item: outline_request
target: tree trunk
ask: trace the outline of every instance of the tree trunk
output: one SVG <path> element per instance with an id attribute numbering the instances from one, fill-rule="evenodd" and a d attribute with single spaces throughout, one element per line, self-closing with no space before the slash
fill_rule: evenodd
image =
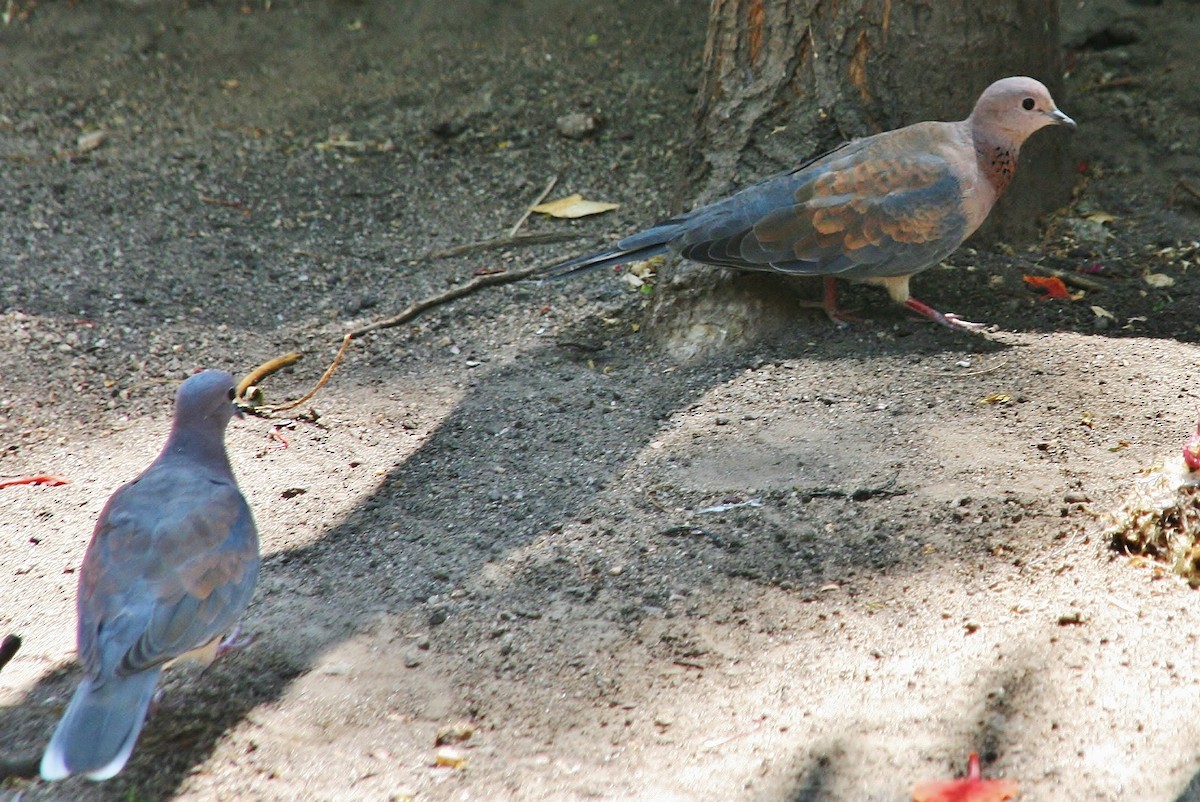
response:
<path id="1" fill-rule="evenodd" d="M 1058 0 L 775 0 L 712 0 L 702 80 L 695 111 L 697 120 L 690 161 L 679 196 L 696 202 L 677 204 L 684 208 L 710 201 L 853 137 L 869 135 L 927 119 L 954 120 L 966 118 L 980 92 L 996 78 L 1024 74 L 1044 81 L 1060 104 L 1062 87 L 1058 38 Z M 665 272 L 651 318 L 656 331 L 676 356 L 684 359 L 719 345 L 752 342 L 795 319 L 795 305 L 784 278 L 750 275 L 685 263 Z M 1018 176 L 977 237 L 1025 239 L 1034 233 L 1038 216 L 1064 203 L 1071 185 L 1062 137 L 1035 137 L 1023 151 Z"/>

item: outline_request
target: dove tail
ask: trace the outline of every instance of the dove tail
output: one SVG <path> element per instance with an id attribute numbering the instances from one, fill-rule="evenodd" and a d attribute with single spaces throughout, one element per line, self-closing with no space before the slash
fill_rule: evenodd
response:
<path id="1" fill-rule="evenodd" d="M 585 271 L 647 259 L 666 252 L 672 239 L 679 233 L 681 219 L 671 219 L 658 224 L 647 230 L 623 239 L 612 248 L 568 260 L 551 266 L 535 275 L 537 279 L 557 279 Z"/>
<path id="2" fill-rule="evenodd" d="M 132 752 L 143 725 L 161 670 L 157 668 L 129 676 L 112 678 L 98 686 L 86 678 L 82 680 L 53 734 L 41 760 L 40 773 L 43 779 L 50 781 L 63 779 L 72 774 L 83 774 L 93 780 L 108 780 L 122 769 Z"/>

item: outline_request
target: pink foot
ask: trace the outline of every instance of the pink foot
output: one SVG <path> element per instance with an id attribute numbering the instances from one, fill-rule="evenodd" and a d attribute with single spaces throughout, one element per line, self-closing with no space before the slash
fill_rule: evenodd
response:
<path id="1" fill-rule="evenodd" d="M 966 331 L 980 331 L 987 327 L 987 324 L 971 322 L 963 320 L 953 313 L 944 314 L 921 302 L 914 298 L 909 298 L 904 305 L 926 318 L 952 329 Z"/>
<path id="2" fill-rule="evenodd" d="M 234 627 L 232 631 L 217 645 L 215 654 L 214 661 L 231 652 L 245 648 L 253 644 L 256 640 L 257 636 L 253 634 L 241 636 L 241 625 L 239 621 Z"/>
<path id="3" fill-rule="evenodd" d="M 252 634 L 241 637 L 241 625 L 239 621 L 233 628 L 228 635 L 212 648 L 211 658 L 201 672 L 201 676 L 205 673 L 222 658 L 229 653 L 238 651 L 251 645 L 256 641 L 257 636 Z"/>

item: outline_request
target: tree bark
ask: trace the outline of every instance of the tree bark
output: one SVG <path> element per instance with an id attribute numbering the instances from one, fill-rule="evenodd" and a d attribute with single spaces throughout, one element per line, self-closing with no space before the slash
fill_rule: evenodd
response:
<path id="1" fill-rule="evenodd" d="M 702 79 L 697 99 L 695 135 L 679 197 L 695 201 L 676 204 L 684 209 L 710 201 L 853 137 L 868 135 L 927 119 L 965 119 L 983 88 L 1000 77 L 1023 74 L 1042 80 L 1062 104 L 1057 0 L 907 0 L 712 0 Z M 784 278 L 738 275 L 733 271 L 683 264 L 666 271 L 651 315 L 653 327 L 677 357 L 687 358 L 720 345 L 755 341 L 795 318 L 795 306 Z M 1070 190 L 1069 169 L 1062 137 L 1034 137 L 1023 150 L 1017 178 L 976 237 L 1024 239 L 1035 233 L 1037 217 L 1065 202 Z"/>

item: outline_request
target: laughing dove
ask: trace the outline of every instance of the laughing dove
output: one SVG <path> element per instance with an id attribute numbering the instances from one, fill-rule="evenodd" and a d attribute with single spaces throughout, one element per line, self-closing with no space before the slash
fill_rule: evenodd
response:
<path id="1" fill-rule="evenodd" d="M 44 780 L 59 780 L 77 772 L 97 781 L 110 778 L 122 769 L 134 748 L 164 664 L 211 645 L 233 627 L 251 599 L 259 568 L 258 538 L 250 509 L 238 489 L 224 446 L 224 430 L 237 409 L 233 404 L 235 381 L 229 373 L 211 370 L 189 377 L 178 389 L 172 426 L 163 451 L 140 476 L 117 490 L 102 510 L 79 572 L 77 650 L 85 673 L 44 753 L 39 769 Z"/>
<path id="2" fill-rule="evenodd" d="M 559 263 L 536 275 L 546 279 L 647 258 L 670 251 L 696 262 L 740 269 L 825 278 L 825 308 L 830 317 L 839 320 L 833 278 L 841 278 L 883 286 L 895 301 L 935 321 L 958 329 L 976 326 L 936 310 L 909 296 L 909 277 L 942 261 L 978 228 L 1013 177 L 1022 143 L 1044 125 L 1076 126 L 1073 120 L 1057 109 L 1045 85 L 1028 77 L 1011 77 L 994 82 L 982 93 L 969 117 L 959 122 L 924 122 L 850 142 L 729 197 L 666 220 L 618 242 L 613 248 Z"/>

